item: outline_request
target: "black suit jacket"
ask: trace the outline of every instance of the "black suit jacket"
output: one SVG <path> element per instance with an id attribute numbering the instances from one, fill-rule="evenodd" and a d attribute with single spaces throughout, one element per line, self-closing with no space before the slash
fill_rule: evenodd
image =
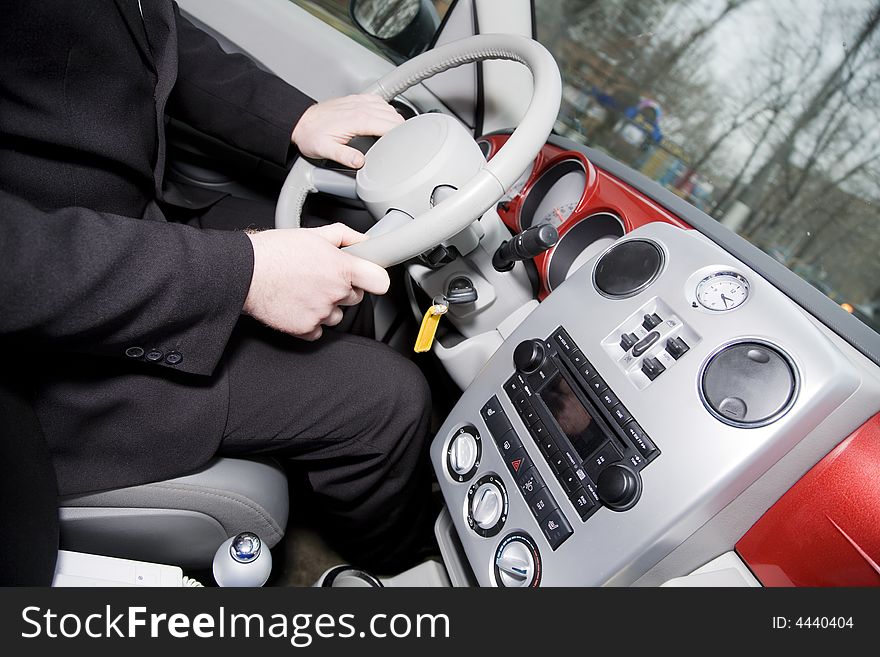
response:
<path id="1" fill-rule="evenodd" d="M 227 398 L 222 356 L 250 285 L 254 255 L 245 234 L 207 231 L 167 222 L 161 210 L 166 151 L 165 126 L 169 116 L 271 163 L 283 164 L 290 155 L 290 131 L 312 100 L 241 56 L 225 54 L 214 40 L 185 20 L 171 0 L 142 0 L 142 15 L 137 0 L 0 0 L 0 344 L 7 355 L 5 370 L 16 369 L 31 382 L 32 399 L 52 454 L 62 494 L 140 483 L 177 475 L 198 467 L 215 453 L 224 426 Z"/>

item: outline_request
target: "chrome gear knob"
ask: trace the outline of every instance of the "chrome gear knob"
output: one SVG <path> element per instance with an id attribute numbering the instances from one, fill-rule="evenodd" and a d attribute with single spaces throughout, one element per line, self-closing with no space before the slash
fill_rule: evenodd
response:
<path id="1" fill-rule="evenodd" d="M 252 532 L 243 532 L 232 538 L 233 539 L 229 549 L 231 557 L 238 562 L 243 563 L 249 563 L 260 557 L 262 544 L 258 536 Z"/>
<path id="2" fill-rule="evenodd" d="M 254 532 L 243 532 L 228 539 L 221 544 L 215 554 L 213 561 L 213 574 L 218 585 L 222 587 L 261 587 L 267 580 L 271 572 L 272 564 L 271 552 L 268 547 L 264 547 L 260 538 Z"/>

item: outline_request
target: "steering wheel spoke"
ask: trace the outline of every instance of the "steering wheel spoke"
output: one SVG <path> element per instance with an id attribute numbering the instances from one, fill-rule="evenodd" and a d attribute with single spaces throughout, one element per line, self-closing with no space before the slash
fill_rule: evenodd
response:
<path id="1" fill-rule="evenodd" d="M 312 184 L 314 191 L 354 200 L 358 199 L 356 183 L 354 172 L 349 173 L 331 169 L 315 167 L 312 173 Z"/>

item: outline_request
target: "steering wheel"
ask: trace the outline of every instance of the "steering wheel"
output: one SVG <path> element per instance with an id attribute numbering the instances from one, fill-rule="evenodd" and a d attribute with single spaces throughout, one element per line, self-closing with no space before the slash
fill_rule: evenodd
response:
<path id="1" fill-rule="evenodd" d="M 370 231 L 371 239 L 345 248 L 348 252 L 387 268 L 427 251 L 456 235 L 496 204 L 543 147 L 555 123 L 561 100 L 561 77 L 553 56 L 536 41 L 517 35 L 487 34 L 470 37 L 432 49 L 404 63 L 375 82 L 364 93 L 374 93 L 388 101 L 431 76 L 465 64 L 489 60 L 512 60 L 527 66 L 533 77 L 532 99 L 519 125 L 491 161 L 486 162 L 473 138 L 459 122 L 443 114 L 423 114 L 401 124 L 379 139 L 366 154 L 366 162 L 354 180 L 343 174 L 315 166 L 300 156 L 284 182 L 275 211 L 276 228 L 299 228 L 302 209 L 308 194 L 320 191 L 363 200 L 380 225 L 387 216 L 384 228 Z M 441 188 L 447 190 L 442 194 L 435 193 Z"/>

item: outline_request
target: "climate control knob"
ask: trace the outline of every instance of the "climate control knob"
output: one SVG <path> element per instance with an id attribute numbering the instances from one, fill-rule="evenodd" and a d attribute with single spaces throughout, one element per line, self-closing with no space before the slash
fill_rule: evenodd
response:
<path id="1" fill-rule="evenodd" d="M 530 339 L 519 343 L 515 349 L 513 358 L 515 367 L 520 371 L 528 374 L 536 371 L 544 364 L 546 357 L 546 353 L 544 345 L 542 341 L 537 339 Z"/>
<path id="2" fill-rule="evenodd" d="M 494 567 L 496 583 L 501 587 L 537 587 L 540 581 L 541 568 L 540 555 L 537 547 L 531 537 L 524 533 L 516 533 L 507 536 L 499 545 L 496 551 Z"/>
<path id="3" fill-rule="evenodd" d="M 597 481 L 597 492 L 602 502 L 610 509 L 616 511 L 626 511 L 635 505 L 641 494 L 642 484 L 640 476 L 628 467 L 620 464 L 616 464 L 605 468 L 599 475 Z"/>
<path id="4" fill-rule="evenodd" d="M 494 484 L 484 484 L 478 488 L 472 501 L 471 508 L 471 514 L 476 525 L 485 531 L 497 525 L 502 513 L 504 500 L 502 491 Z"/>
<path id="5" fill-rule="evenodd" d="M 460 428 L 452 438 L 447 449 L 447 466 L 450 476 L 459 482 L 467 481 L 474 476 L 480 463 L 482 448 L 480 436 L 475 427 L 468 425 Z"/>
<path id="6" fill-rule="evenodd" d="M 506 521 L 508 510 L 508 500 L 506 491 L 499 477 L 493 474 L 489 474 L 480 478 L 470 487 L 467 497 L 467 520 L 470 527 L 479 535 L 485 537 L 493 536 L 498 533 Z"/>

